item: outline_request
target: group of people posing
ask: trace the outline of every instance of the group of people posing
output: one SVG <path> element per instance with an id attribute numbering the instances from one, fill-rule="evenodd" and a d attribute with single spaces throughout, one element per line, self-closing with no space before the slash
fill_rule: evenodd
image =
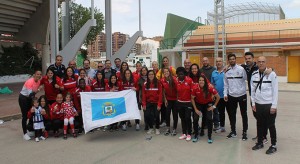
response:
<path id="1" fill-rule="evenodd" d="M 160 70 L 156 61 L 152 62 L 152 70 L 136 62 L 136 71 L 132 72 L 126 62 L 122 62 L 118 57 L 114 61 L 114 69 L 110 60 L 98 64 L 98 70 L 90 69 L 90 60 L 84 60 L 82 69 L 77 70 L 75 61 L 70 61 L 67 69 L 62 63 L 63 57 L 57 54 L 55 64 L 50 65 L 42 78 L 41 71 L 36 71 L 33 77 L 26 81 L 20 93 L 19 102 L 22 113 L 22 126 L 25 140 L 29 140 L 28 131 L 35 130 L 35 141 L 43 140 L 48 137 L 48 131 L 53 130 L 55 138 L 59 136 L 59 129 L 63 129 L 63 138 L 67 139 L 69 126 L 73 137 L 77 137 L 76 128 L 79 135 L 83 131 L 80 92 L 114 92 L 131 89 L 136 91 L 136 97 L 139 109 L 144 111 L 145 130 L 150 134 L 161 134 L 160 127 L 167 126 L 164 135 L 177 136 L 178 115 L 181 120 L 182 132 L 178 139 L 197 142 L 199 135 L 204 136 L 204 129 L 207 129 L 208 143 L 213 143 L 212 136 L 212 131 L 225 132 L 225 108 L 228 114 L 231 130 L 226 138 L 237 138 L 236 121 L 236 115 L 238 103 L 241 111 L 243 125 L 242 140 L 247 140 L 248 121 L 247 110 L 247 104 L 246 81 L 248 81 L 249 94 L 251 95 L 251 104 L 254 116 L 257 120 L 257 144 L 251 149 L 255 150 L 262 149 L 269 129 L 272 143 L 266 154 L 271 154 L 277 151 L 275 122 L 278 96 L 278 86 L 275 72 L 266 68 L 266 57 L 259 57 L 256 64 L 253 53 L 247 52 L 245 56 L 246 64 L 237 65 L 235 54 L 228 54 L 228 66 L 223 66 L 223 58 L 216 58 L 216 67 L 211 66 L 207 57 L 202 60 L 203 65 L 201 69 L 198 64 L 192 64 L 188 58 L 184 62 L 184 67 L 175 68 L 169 65 L 169 58 L 163 57 Z M 119 123 L 115 123 L 107 127 L 112 131 L 121 128 L 125 131 L 131 124 L 130 120 L 125 120 Z M 35 94 L 44 88 L 45 94 L 38 99 Z M 140 131 L 140 120 L 135 120 L 135 129 Z M 202 118 L 201 127 L 197 122 Z M 171 127 L 171 112 L 173 123 Z"/>

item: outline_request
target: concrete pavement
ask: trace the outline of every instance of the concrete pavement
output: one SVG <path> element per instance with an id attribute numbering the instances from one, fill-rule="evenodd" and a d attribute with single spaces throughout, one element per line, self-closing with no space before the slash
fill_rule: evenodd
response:
<path id="1" fill-rule="evenodd" d="M 178 140 L 179 134 L 175 137 L 160 135 L 153 135 L 152 141 L 145 140 L 146 134 L 143 130 L 136 132 L 132 126 L 128 131 L 108 132 L 97 131 L 86 135 L 82 135 L 75 139 L 70 137 L 66 141 L 61 138 L 55 138 L 51 137 L 45 141 L 41 141 L 37 143 L 34 141 L 26 141 L 22 140 L 21 119 L 6 122 L 0 126 L 0 162 L 6 164 L 23 163 L 120 163 L 124 164 L 129 163 L 201 163 L 218 164 L 222 163 L 227 164 L 260 164 L 272 163 L 279 164 L 293 164 L 300 163 L 300 159 L 298 156 L 300 149 L 299 127 L 300 123 L 299 100 L 300 92 L 287 91 L 279 93 L 279 100 L 278 113 L 276 122 L 278 137 L 278 152 L 272 155 L 266 155 L 265 152 L 270 145 L 270 141 L 263 150 L 253 151 L 251 149 L 255 142 L 250 139 L 256 135 L 255 121 L 250 110 L 248 110 L 249 124 L 248 141 L 241 141 L 241 133 L 242 126 L 240 114 L 237 114 L 237 121 L 238 137 L 234 139 L 226 139 L 229 130 L 227 114 L 226 117 L 226 133 L 217 134 L 213 134 L 214 144 L 207 144 L 207 137 L 202 137 L 198 143 L 187 142 Z M 178 128 L 179 133 L 181 128 Z"/>

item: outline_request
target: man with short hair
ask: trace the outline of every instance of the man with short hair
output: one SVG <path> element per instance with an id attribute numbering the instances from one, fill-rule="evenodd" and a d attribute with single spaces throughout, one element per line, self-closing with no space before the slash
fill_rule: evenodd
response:
<path id="1" fill-rule="evenodd" d="M 110 60 L 106 60 L 105 63 L 105 69 L 102 70 L 102 72 L 105 77 L 105 79 L 108 79 L 108 81 L 111 75 L 116 75 L 116 70 L 111 68 L 111 61 Z"/>
<path id="2" fill-rule="evenodd" d="M 223 59 L 219 57 L 217 58 L 216 59 L 216 64 L 217 70 L 215 70 L 212 72 L 211 83 L 216 89 L 217 90 L 220 97 L 220 99 L 219 101 L 216 109 L 217 109 L 219 113 L 220 127 L 219 129 L 216 129 L 216 132 L 225 132 L 225 111 L 226 103 L 224 100 L 224 76 Z"/>
<path id="3" fill-rule="evenodd" d="M 96 71 L 90 67 L 90 60 L 86 59 L 83 61 L 83 68 L 85 69 L 86 73 L 87 76 L 92 79 L 95 77 Z"/>
<path id="4" fill-rule="evenodd" d="M 101 72 L 104 68 L 104 64 L 101 62 L 99 62 L 98 65 L 98 71 L 100 71 Z"/>
<path id="5" fill-rule="evenodd" d="M 184 62 L 184 66 L 187 73 L 189 73 L 191 65 L 191 63 L 190 59 L 185 59 Z"/>
<path id="6" fill-rule="evenodd" d="M 57 55 L 55 59 L 55 63 L 50 65 L 48 68 L 48 69 L 52 69 L 53 70 L 55 75 L 61 78 L 63 78 L 65 74 L 65 67 L 62 63 L 63 61 L 63 57 L 61 55 Z"/>
<path id="7" fill-rule="evenodd" d="M 228 138 L 234 138 L 237 136 L 236 129 L 236 117 L 237 107 L 239 103 L 240 111 L 242 116 L 243 128 L 242 140 L 244 141 L 248 139 L 247 136 L 248 125 L 247 108 L 247 102 L 246 85 L 247 75 L 243 67 L 240 66 L 236 64 L 236 55 L 234 54 L 229 54 L 228 57 L 228 61 L 230 65 L 230 66 L 227 70 L 224 75 L 224 101 L 228 103 L 227 104 L 228 109 L 227 110 L 230 122 L 231 127 L 231 131 L 227 137 Z"/>
<path id="8" fill-rule="evenodd" d="M 157 61 L 153 61 L 152 64 L 152 68 L 155 74 L 157 74 L 157 73 L 159 70 L 159 66 Z"/>
<path id="9" fill-rule="evenodd" d="M 121 62 L 120 58 L 116 58 L 114 61 L 115 65 L 113 69 L 117 70 L 115 71 L 120 71 L 121 66 Z"/>
<path id="10" fill-rule="evenodd" d="M 204 57 L 202 61 L 203 67 L 199 70 L 202 71 L 204 73 L 207 78 L 207 79 L 211 80 L 211 76 L 213 71 L 217 69 L 216 68 L 211 66 L 210 67 L 209 60 L 207 57 Z"/>
<path id="11" fill-rule="evenodd" d="M 276 142 L 277 142 L 275 122 L 277 112 L 278 94 L 278 83 L 277 76 L 275 72 L 270 72 L 272 73 L 266 75 L 266 59 L 264 56 L 260 56 L 257 61 L 259 69 L 252 74 L 251 83 L 251 92 L 252 110 L 256 113 L 257 125 L 257 134 L 258 140 L 256 144 L 251 150 L 256 150 L 260 149 L 264 147 L 263 142 L 264 136 L 268 130 L 270 131 L 271 143 L 272 144 L 266 152 L 266 154 L 274 154 L 277 150 Z"/>
<path id="12" fill-rule="evenodd" d="M 68 66 L 72 68 L 74 71 L 75 75 L 79 75 L 79 70 L 77 69 L 76 62 L 73 60 L 69 61 L 69 62 Z"/>

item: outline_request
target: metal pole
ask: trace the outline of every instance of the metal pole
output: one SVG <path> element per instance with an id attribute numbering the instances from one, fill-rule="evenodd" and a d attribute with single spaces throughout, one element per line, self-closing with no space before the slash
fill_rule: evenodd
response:
<path id="1" fill-rule="evenodd" d="M 91 0 L 91 16 L 93 20 L 94 18 L 94 0 Z"/>
<path id="2" fill-rule="evenodd" d="M 141 0 L 139 0 L 139 31 L 141 31 Z"/>
<path id="3" fill-rule="evenodd" d="M 218 0 L 215 0 L 214 3 L 214 36 L 215 34 L 214 41 L 214 65 L 216 65 L 216 58 L 218 55 L 219 40 L 218 35 Z"/>
<path id="4" fill-rule="evenodd" d="M 56 0 L 51 0 L 50 3 L 50 38 L 51 56 L 51 62 L 53 63 L 55 61 L 55 57 L 58 53 L 59 48 L 58 35 L 58 21 L 57 23 L 58 17 L 58 1 Z"/>
<path id="5" fill-rule="evenodd" d="M 106 40 L 106 59 L 111 59 L 112 57 L 112 23 L 111 18 L 112 20 L 111 15 L 111 0 L 105 0 L 105 24 Z"/>

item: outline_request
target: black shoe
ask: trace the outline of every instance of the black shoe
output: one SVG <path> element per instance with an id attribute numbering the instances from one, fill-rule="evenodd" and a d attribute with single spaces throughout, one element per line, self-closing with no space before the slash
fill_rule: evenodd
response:
<path id="1" fill-rule="evenodd" d="M 245 132 L 243 132 L 242 136 L 242 140 L 245 141 L 249 138 L 247 138 L 247 133 Z"/>
<path id="2" fill-rule="evenodd" d="M 264 147 L 263 144 L 256 143 L 256 144 L 253 148 L 252 146 L 252 150 L 258 150 L 263 148 Z"/>
<path id="3" fill-rule="evenodd" d="M 277 149 L 276 145 L 271 145 L 273 146 L 270 146 L 268 150 L 267 149 L 266 154 L 270 155 L 276 152 L 277 150 Z"/>
<path id="4" fill-rule="evenodd" d="M 78 130 L 78 134 L 82 134 L 83 132 L 83 128 L 79 128 Z"/>
<path id="5" fill-rule="evenodd" d="M 130 121 L 128 121 L 127 125 L 128 127 L 132 127 L 132 125 Z"/>
<path id="6" fill-rule="evenodd" d="M 64 140 L 67 140 L 67 134 L 64 134 L 63 137 Z"/>
<path id="7" fill-rule="evenodd" d="M 166 136 L 168 136 L 170 133 L 170 129 L 167 129 L 165 133 L 163 134 Z"/>
<path id="8" fill-rule="evenodd" d="M 236 138 L 237 135 L 236 132 L 230 132 L 228 136 L 227 135 L 227 139 L 232 138 Z"/>
<path id="9" fill-rule="evenodd" d="M 204 135 L 204 130 L 201 130 L 200 135 L 200 136 L 204 136 L 205 134 Z"/>

